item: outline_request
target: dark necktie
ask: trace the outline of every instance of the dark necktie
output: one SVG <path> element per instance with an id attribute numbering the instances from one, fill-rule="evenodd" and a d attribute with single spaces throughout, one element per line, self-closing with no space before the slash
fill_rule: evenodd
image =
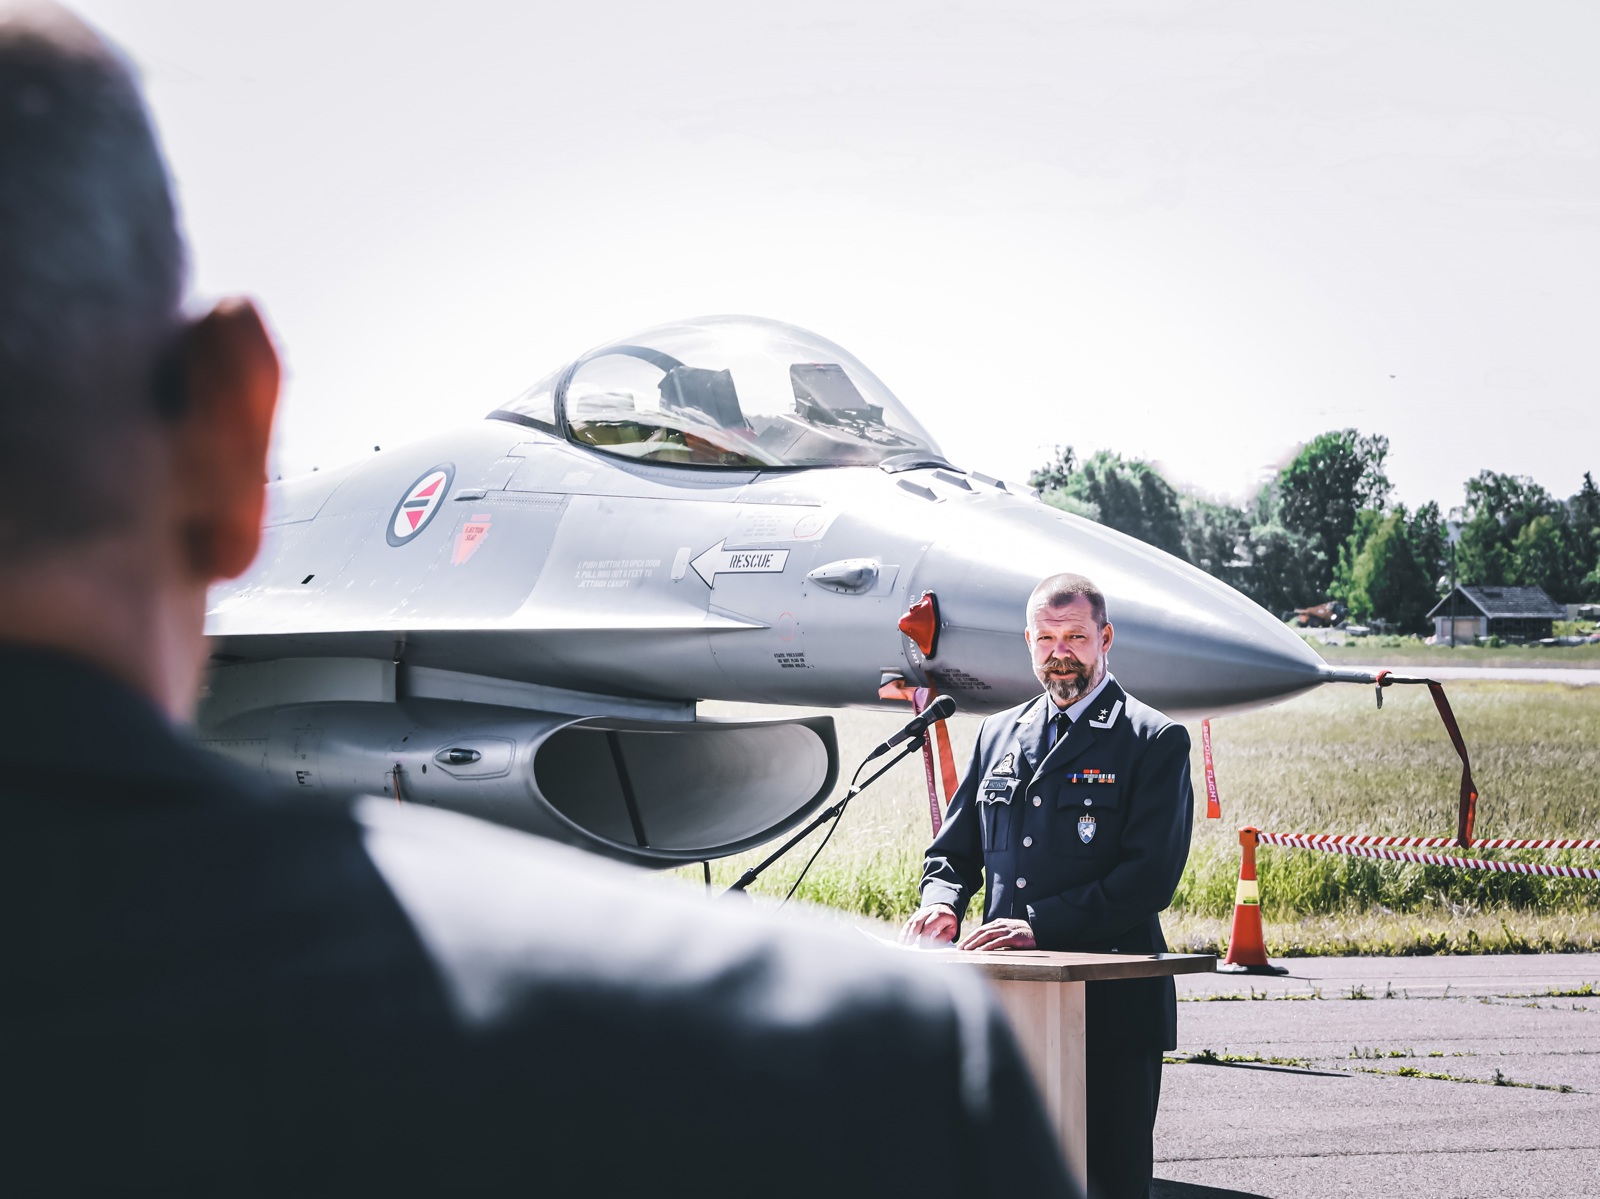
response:
<path id="1" fill-rule="evenodd" d="M 1052 747 L 1064 740 L 1073 722 L 1068 713 L 1064 710 L 1059 712 L 1051 719 L 1054 727 L 1054 732 L 1051 742 Z"/>

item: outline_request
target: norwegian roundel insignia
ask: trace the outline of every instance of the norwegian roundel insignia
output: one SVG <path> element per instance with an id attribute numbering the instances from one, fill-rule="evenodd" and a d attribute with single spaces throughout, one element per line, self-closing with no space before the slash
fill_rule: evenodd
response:
<path id="1" fill-rule="evenodd" d="M 414 482 L 398 502 L 393 512 L 386 534 L 388 545 L 396 547 L 405 544 L 419 535 L 436 514 L 451 486 L 454 472 L 453 464 L 441 464 L 430 469 Z"/>
<path id="2" fill-rule="evenodd" d="M 1086 844 L 1092 842 L 1096 832 L 1096 817 L 1087 814 L 1079 817 L 1077 824 L 1078 833 L 1082 842 Z"/>

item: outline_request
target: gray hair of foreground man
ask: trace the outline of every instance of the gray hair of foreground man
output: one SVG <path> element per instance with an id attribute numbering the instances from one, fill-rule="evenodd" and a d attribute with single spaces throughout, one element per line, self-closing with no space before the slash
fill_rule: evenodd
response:
<path id="1" fill-rule="evenodd" d="M 90 29 L 60 7 L 0 5 L 0 472 L 6 483 L 0 507 L 0 555 L 11 558 L 99 533 L 126 520 L 128 492 L 137 485 L 138 465 L 127 435 L 153 420 L 172 419 L 182 405 L 182 388 L 164 375 L 163 364 L 182 327 L 185 254 L 164 165 L 148 117 L 128 66 Z"/>
<path id="2" fill-rule="evenodd" d="M 1068 606 L 1080 597 L 1088 601 L 1094 623 L 1102 629 L 1108 621 L 1104 595 L 1093 582 L 1084 576 L 1072 573 L 1058 573 L 1043 580 L 1034 589 L 1029 598 L 1026 610 L 1027 622 L 1031 628 L 1036 613 L 1043 609 Z"/>

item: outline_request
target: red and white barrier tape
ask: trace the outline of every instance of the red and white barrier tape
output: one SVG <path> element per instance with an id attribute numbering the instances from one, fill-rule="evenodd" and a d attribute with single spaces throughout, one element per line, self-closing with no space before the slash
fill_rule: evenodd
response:
<path id="1" fill-rule="evenodd" d="M 1517 874 L 1600 880 L 1600 868 L 1587 868 L 1548 864 L 1460 858 L 1441 855 L 1382 848 L 1311 835 L 1259 832 L 1256 839 L 1260 843 L 1337 853 L 1365 858 Z"/>
<path id="2" fill-rule="evenodd" d="M 1450 847 L 1458 844 L 1454 837 L 1395 837 L 1356 835 L 1295 834 L 1306 841 L 1313 842 L 1318 846 L 1336 845 L 1397 847 Z M 1569 849 L 1600 850 L 1600 839 L 1521 839 L 1496 838 L 1492 839 L 1473 839 L 1467 848 L 1476 849 L 1502 849 L 1557 850 Z"/>

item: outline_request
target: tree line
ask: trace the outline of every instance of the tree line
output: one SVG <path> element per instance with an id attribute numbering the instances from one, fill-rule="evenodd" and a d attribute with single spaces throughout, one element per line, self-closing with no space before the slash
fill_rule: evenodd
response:
<path id="1" fill-rule="evenodd" d="M 1385 468 L 1388 438 L 1343 428 L 1313 438 L 1242 508 L 1178 490 L 1148 463 L 1103 450 L 1080 462 L 1071 447 L 1058 447 L 1054 458 L 1029 477 L 1046 502 L 1141 539 L 1216 576 L 1276 613 L 1335 600 L 1344 601 L 1354 621 L 1379 621 L 1404 632 L 1428 631 L 1427 611 L 1449 590 L 1450 578 L 1467 585 L 1537 585 L 1559 603 L 1600 600 L 1600 489 L 1587 471 L 1578 492 L 1561 500 L 1527 477 L 1485 470 L 1464 483 L 1464 502 L 1447 514 L 1432 500 L 1411 511 L 1394 501 Z"/>

